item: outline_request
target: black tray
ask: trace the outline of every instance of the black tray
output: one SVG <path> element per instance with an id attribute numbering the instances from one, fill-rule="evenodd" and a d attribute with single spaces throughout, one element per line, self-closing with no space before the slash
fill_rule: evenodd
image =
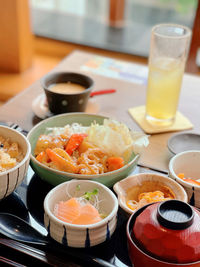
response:
<path id="1" fill-rule="evenodd" d="M 30 223 L 34 227 L 43 234 L 47 234 L 46 230 L 43 223 L 44 210 L 43 207 L 43 202 L 46 194 L 54 187 L 40 179 L 32 170 L 30 166 L 28 172 L 23 182 L 16 190 L 15 192 L 0 202 L 0 212 L 7 212 L 18 216 Z M 116 230 L 109 241 L 88 249 L 65 248 L 73 253 L 85 255 L 85 257 L 90 256 L 101 258 L 111 263 L 116 266 L 121 267 L 131 266 L 131 263 L 128 254 L 126 234 L 126 226 L 128 218 L 126 214 L 119 207 L 118 216 L 118 221 Z M 1 239 L 0 247 L 3 245 L 5 256 L 7 256 L 9 250 L 14 247 L 15 256 L 12 249 L 9 253 L 9 258 L 13 258 L 11 256 L 12 253 L 14 259 L 18 258 L 16 253 L 28 254 L 28 259 L 23 261 L 26 263 L 29 262 L 28 266 L 35 265 L 35 260 L 43 263 L 44 264 L 56 266 L 54 265 L 64 266 L 64 264 L 53 264 L 57 261 L 52 260 L 52 256 L 62 259 L 67 265 L 65 266 L 92 266 L 92 263 L 86 264 L 77 258 L 71 258 L 61 253 L 59 256 L 57 251 L 52 249 L 51 253 L 46 253 L 44 246 L 33 246 L 27 245 L 7 239 Z M 47 261 L 42 261 L 43 258 L 39 256 L 47 257 Z M 54 246 L 60 246 L 57 242 L 53 242 Z M 32 247 L 34 252 L 36 252 L 36 255 L 30 251 Z M 30 262 L 30 257 L 34 260 Z M 25 250 L 25 252 L 20 250 Z"/>

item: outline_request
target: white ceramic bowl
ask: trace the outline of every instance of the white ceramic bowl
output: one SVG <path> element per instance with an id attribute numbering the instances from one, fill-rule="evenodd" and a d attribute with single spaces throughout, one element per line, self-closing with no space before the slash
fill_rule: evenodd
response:
<path id="1" fill-rule="evenodd" d="M 6 197 L 12 193 L 21 183 L 25 176 L 29 165 L 31 149 L 30 143 L 27 141 L 26 137 L 19 132 L 15 130 L 5 126 L 0 126 L 0 136 L 2 136 L 8 138 L 13 142 L 17 142 L 21 148 L 23 152 L 24 156 L 23 160 L 17 164 L 16 165 L 16 166 L 6 171 L 2 172 L 0 172 L 0 199 L 2 199 Z"/>
<path id="2" fill-rule="evenodd" d="M 49 233 L 52 238 L 58 242 L 65 245 L 72 247 L 89 247 L 94 246 L 103 242 L 109 239 L 115 230 L 117 221 L 118 202 L 116 197 L 112 191 L 104 185 L 97 182 L 86 180 L 72 180 L 61 184 L 57 186 L 48 193 L 44 201 L 44 208 L 45 212 L 44 219 L 45 226 Z M 97 188 L 98 189 L 99 207 L 99 211 L 105 214 L 109 214 L 105 218 L 98 222 L 94 224 L 86 225 L 77 225 L 64 222 L 58 219 L 53 213 L 54 208 L 56 203 L 67 200 L 71 197 L 66 193 L 66 187 L 68 192 L 72 196 L 76 191 L 76 196 L 81 196 L 87 191 L 92 191 Z M 80 185 L 80 190 L 77 192 L 77 185 Z"/>
<path id="3" fill-rule="evenodd" d="M 198 208 L 200 208 L 200 186 L 189 183 L 185 181 L 184 181 L 177 176 L 180 173 L 184 173 L 185 177 L 188 178 L 196 179 L 200 179 L 200 151 L 196 150 L 190 150 L 192 151 L 187 151 L 180 153 L 176 155 L 170 160 L 169 165 L 169 176 L 182 185 L 185 189 L 188 195 L 189 204 L 190 204 Z"/>
<path id="4" fill-rule="evenodd" d="M 117 193 L 118 197 L 119 206 L 128 214 L 131 214 L 135 211 L 131 209 L 126 205 L 127 194 L 128 190 L 129 190 L 134 187 L 138 187 L 138 193 L 142 192 L 139 192 L 140 188 L 144 182 L 148 181 L 151 182 L 158 182 L 159 186 L 166 186 L 170 188 L 173 192 L 175 194 L 175 198 L 182 201 L 187 202 L 188 198 L 186 193 L 182 186 L 181 186 L 170 178 L 163 175 L 160 175 L 152 173 L 142 173 L 131 176 L 130 176 L 116 183 L 113 188 L 116 193 Z M 137 194 L 137 191 L 134 192 Z"/>

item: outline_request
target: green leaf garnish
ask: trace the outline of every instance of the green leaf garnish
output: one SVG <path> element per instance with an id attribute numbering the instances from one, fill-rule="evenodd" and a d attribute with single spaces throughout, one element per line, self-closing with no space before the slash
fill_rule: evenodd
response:
<path id="1" fill-rule="evenodd" d="M 97 195 L 99 190 L 97 188 L 95 189 L 91 192 L 85 192 L 83 196 L 87 201 L 88 199 L 88 201 L 92 199 L 92 196 Z"/>
<path id="2" fill-rule="evenodd" d="M 80 191 L 80 184 L 76 186 L 76 190 L 79 191 Z"/>
<path id="3" fill-rule="evenodd" d="M 101 213 L 100 216 L 102 219 L 106 218 L 108 215 L 104 213 Z"/>

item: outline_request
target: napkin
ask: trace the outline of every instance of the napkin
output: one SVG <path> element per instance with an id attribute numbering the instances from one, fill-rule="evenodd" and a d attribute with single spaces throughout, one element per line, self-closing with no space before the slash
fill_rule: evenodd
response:
<path id="1" fill-rule="evenodd" d="M 130 114 L 137 123 L 144 131 L 144 132 L 149 134 L 160 133 L 175 131 L 191 129 L 193 128 L 193 124 L 183 115 L 178 111 L 177 112 L 175 120 L 173 124 L 168 126 L 154 126 L 149 123 L 145 120 L 145 106 L 136 106 L 138 107 L 131 108 L 128 110 Z"/>

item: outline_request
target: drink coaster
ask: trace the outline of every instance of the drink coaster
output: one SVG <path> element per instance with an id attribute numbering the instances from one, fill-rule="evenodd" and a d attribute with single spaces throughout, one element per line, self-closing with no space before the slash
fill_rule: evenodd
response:
<path id="1" fill-rule="evenodd" d="M 182 114 L 181 114 L 178 110 L 176 116 L 175 121 L 174 123 L 168 126 L 157 126 L 152 125 L 146 121 L 145 116 L 145 106 L 136 106 L 138 107 L 131 108 L 128 110 L 133 119 L 136 121 L 139 126 L 143 129 L 145 133 L 152 134 L 168 132 L 184 130 L 192 129 L 193 128 L 193 124 Z"/>

